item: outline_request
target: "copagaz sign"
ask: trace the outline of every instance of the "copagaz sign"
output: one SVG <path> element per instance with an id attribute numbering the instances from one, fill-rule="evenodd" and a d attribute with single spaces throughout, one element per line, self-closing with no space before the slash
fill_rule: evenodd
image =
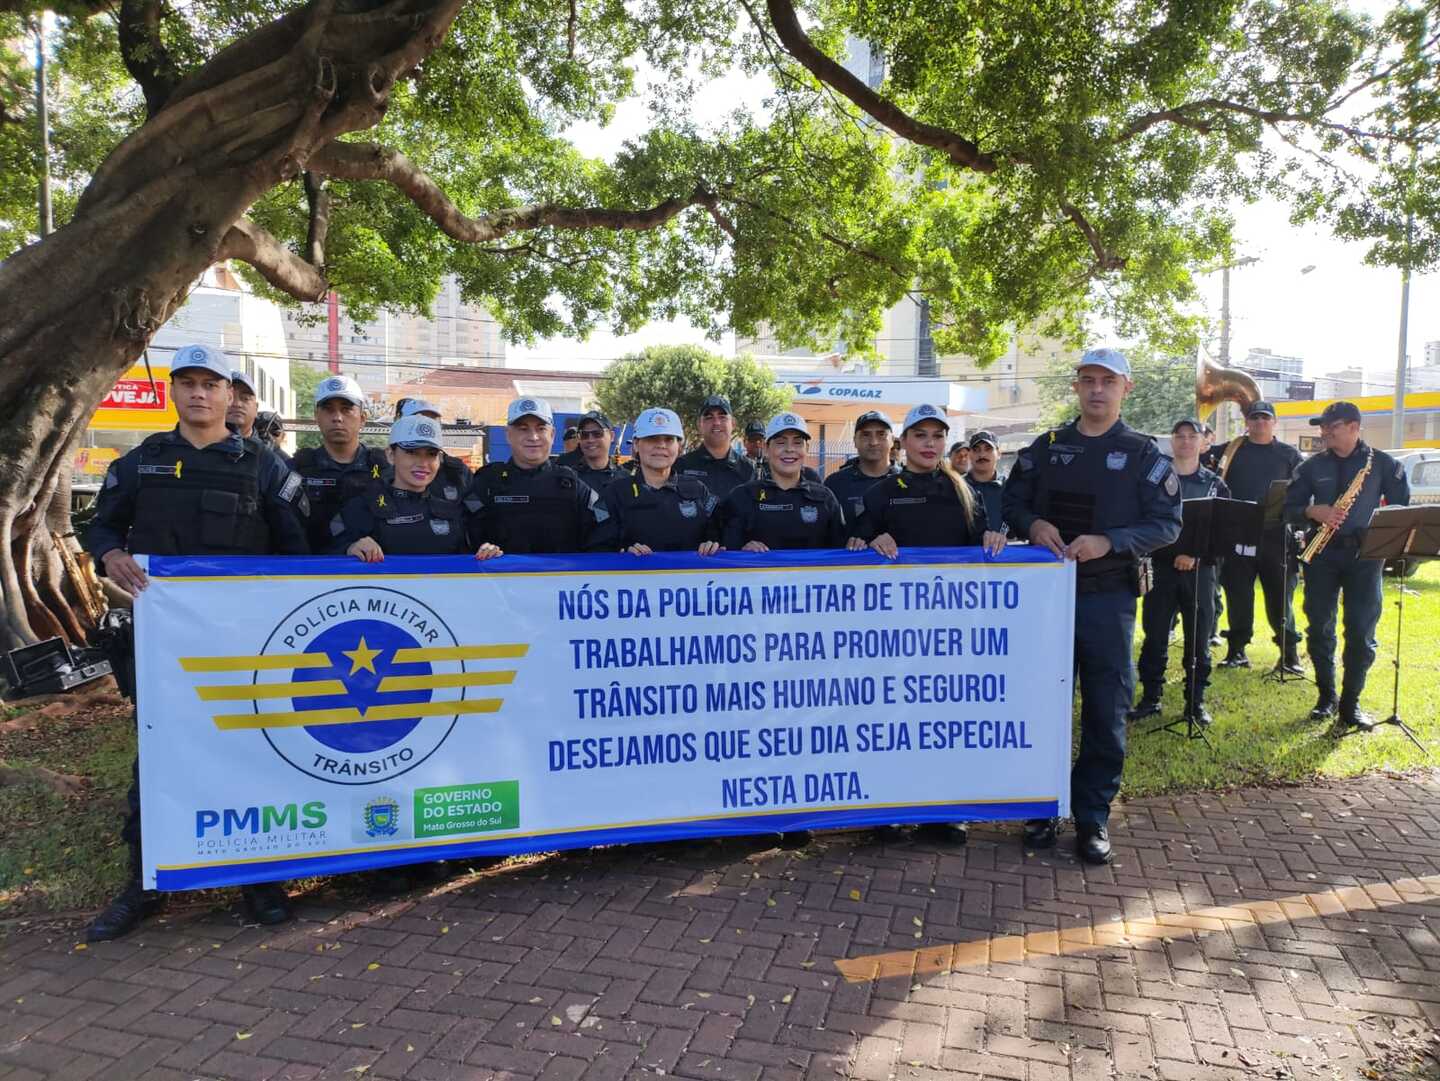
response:
<path id="1" fill-rule="evenodd" d="M 1074 567 L 1028 548 L 1012 548 L 993 561 L 975 549 L 913 550 L 893 564 L 870 553 L 817 552 L 693 555 L 388 559 L 371 566 L 346 559 L 152 558 L 136 611 L 145 880 L 160 890 L 252 882 L 477 854 L 500 854 L 669 838 L 903 822 L 1022 818 L 1068 812 Z"/>

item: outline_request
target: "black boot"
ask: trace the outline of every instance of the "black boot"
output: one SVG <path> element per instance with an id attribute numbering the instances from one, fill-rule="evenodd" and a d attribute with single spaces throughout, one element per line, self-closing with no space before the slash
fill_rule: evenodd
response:
<path id="1" fill-rule="evenodd" d="M 159 892 L 142 889 L 139 880 L 132 880 L 124 889 L 88 927 L 86 933 L 86 941 L 91 942 L 107 941 L 120 938 L 134 930 L 142 921 L 162 910 L 164 905 L 164 898 Z"/>
<path id="2" fill-rule="evenodd" d="M 1333 690 L 1322 686 L 1319 691 L 1316 704 L 1310 712 L 1309 719 L 1316 722 L 1326 720 L 1334 716 L 1338 708 L 1338 702 Z"/>
<path id="3" fill-rule="evenodd" d="M 1045 849 L 1055 847 L 1057 835 L 1057 821 L 1053 818 L 1028 819 L 1024 824 L 1022 835 L 1022 843 L 1025 848 L 1032 849 Z"/>
<path id="4" fill-rule="evenodd" d="M 1127 720 L 1132 722 L 1141 720 L 1161 714 L 1161 695 L 1159 690 L 1146 687 L 1142 689 L 1141 699 L 1127 712 Z"/>
<path id="5" fill-rule="evenodd" d="M 277 883 L 260 883 L 242 887 L 242 903 L 248 918 L 254 922 L 264 925 L 275 925 L 289 921 L 293 916 L 288 896 L 282 887 Z"/>
<path id="6" fill-rule="evenodd" d="M 1236 648 L 1232 646 L 1224 659 L 1219 662 L 1220 667 L 1229 669 L 1250 668 L 1251 663 L 1246 654 L 1245 647 Z"/>
<path id="7" fill-rule="evenodd" d="M 1101 865 L 1110 863 L 1112 858 L 1112 850 L 1107 828 L 1096 824 L 1076 823 L 1076 852 L 1083 861 L 1090 864 Z"/>

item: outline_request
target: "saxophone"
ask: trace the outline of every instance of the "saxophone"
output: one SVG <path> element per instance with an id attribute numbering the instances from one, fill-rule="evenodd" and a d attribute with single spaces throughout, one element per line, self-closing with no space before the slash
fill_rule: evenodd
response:
<path id="1" fill-rule="evenodd" d="M 1363 467 L 1334 505 L 1338 509 L 1348 512 L 1360 493 L 1373 465 L 1374 447 L 1369 450 Z M 1299 557 L 1301 563 L 1308 564 L 1324 550 L 1337 531 L 1335 527 L 1323 524 L 1312 537 Z"/>

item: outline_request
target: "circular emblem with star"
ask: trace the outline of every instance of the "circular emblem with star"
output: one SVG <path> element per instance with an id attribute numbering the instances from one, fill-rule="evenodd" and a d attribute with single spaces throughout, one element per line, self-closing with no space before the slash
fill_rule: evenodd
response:
<path id="1" fill-rule="evenodd" d="M 502 682 L 495 673 L 479 672 L 439 615 L 421 601 L 393 589 L 360 586 L 337 589 L 313 597 L 286 615 L 271 633 L 260 654 L 271 664 L 255 674 L 257 683 L 281 680 L 274 689 L 286 697 L 255 701 L 256 725 L 275 752 L 295 769 L 320 780 L 347 785 L 377 784 L 410 771 L 435 752 L 467 714 L 495 711 L 500 703 L 475 689 L 485 682 Z"/>

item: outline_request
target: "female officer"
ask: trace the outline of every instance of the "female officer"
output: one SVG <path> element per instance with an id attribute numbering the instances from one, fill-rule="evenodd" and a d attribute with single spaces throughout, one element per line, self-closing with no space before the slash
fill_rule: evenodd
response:
<path id="1" fill-rule="evenodd" d="M 764 429 L 764 468 L 757 470 L 757 477 L 731 492 L 725 503 L 723 535 L 725 549 L 755 552 L 790 549 L 843 548 L 847 542 L 843 511 L 835 494 L 821 482 L 806 479 L 802 474 L 810 436 L 804 420 L 791 412 L 773 416 Z M 813 838 L 810 830 L 794 830 L 781 833 L 779 842 L 782 848 L 802 848 Z"/>
<path id="2" fill-rule="evenodd" d="M 669 409 L 654 408 L 643 411 L 636 422 L 634 444 L 638 469 L 633 477 L 625 476 L 610 483 L 603 496 L 621 550 L 640 557 L 658 551 L 694 550 L 703 557 L 718 551 L 717 500 L 700 479 L 675 475 L 674 466 L 679 454 L 683 429 L 677 415 Z"/>
<path id="3" fill-rule="evenodd" d="M 948 423 L 942 410 L 923 403 L 912 408 L 905 418 L 900 443 L 905 455 L 905 468 L 899 473 L 882 479 L 864 494 L 865 510 L 852 528 L 848 546 L 852 551 L 868 547 L 889 559 L 896 558 L 902 546 L 929 547 L 955 547 L 979 545 L 996 555 L 1005 547 L 1005 534 L 986 529 L 986 511 L 977 496 L 945 458 Z M 954 844 L 964 844 L 968 836 L 965 824 L 935 824 L 930 830 Z"/>
<path id="4" fill-rule="evenodd" d="M 460 500 L 443 498 L 441 486 L 428 490 L 440 470 L 441 434 L 440 423 L 420 414 L 398 418 L 392 425 L 387 453 L 393 472 L 389 482 L 372 479 L 365 493 L 349 499 L 331 522 L 331 552 L 348 554 L 368 563 L 382 562 L 386 555 L 431 555 L 458 554 L 469 550 L 464 527 L 464 509 Z"/>
<path id="5" fill-rule="evenodd" d="M 810 436 L 804 420 L 791 412 L 772 417 L 764 430 L 764 453 L 768 469 L 759 477 L 734 490 L 727 499 L 721 516 L 724 523 L 722 534 L 723 547 L 763 553 L 772 549 L 841 548 L 847 543 L 843 512 L 834 493 L 822 484 L 801 476 Z"/>

